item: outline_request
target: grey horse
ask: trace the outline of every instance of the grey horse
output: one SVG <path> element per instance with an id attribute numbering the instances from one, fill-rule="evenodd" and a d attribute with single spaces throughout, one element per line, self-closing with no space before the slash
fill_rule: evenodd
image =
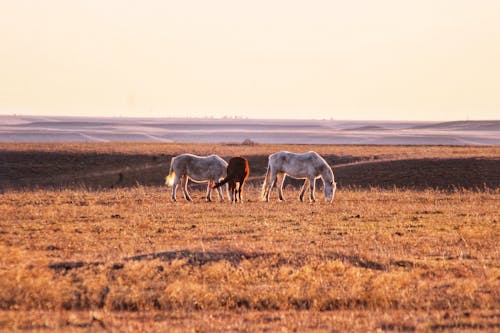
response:
<path id="1" fill-rule="evenodd" d="M 191 154 L 182 154 L 172 158 L 169 173 L 164 181 L 167 186 L 172 186 L 171 199 L 172 201 L 176 201 L 176 193 L 177 187 L 180 183 L 186 200 L 192 201 L 192 199 L 188 192 L 188 180 L 190 179 L 196 182 L 208 182 L 206 198 L 207 201 L 211 201 L 211 190 L 213 185 L 225 177 L 228 163 L 223 159 L 217 155 L 203 156 L 199 156 Z M 217 190 L 220 201 L 224 201 L 224 200 L 220 186 Z"/>
<path id="2" fill-rule="evenodd" d="M 329 202 L 333 202 L 336 186 L 332 169 L 328 164 L 320 155 L 313 151 L 301 154 L 298 154 L 285 151 L 282 151 L 269 155 L 268 162 L 268 166 L 262 189 L 262 199 L 269 202 L 269 192 L 277 181 L 278 175 L 282 175 L 278 188 L 279 199 L 284 200 L 282 189 L 283 183 L 286 176 L 299 179 L 306 179 L 298 197 L 301 202 L 309 182 L 310 197 L 310 201 L 315 202 L 315 182 L 317 178 L 321 178 L 324 184 L 324 190 L 325 200 Z"/>

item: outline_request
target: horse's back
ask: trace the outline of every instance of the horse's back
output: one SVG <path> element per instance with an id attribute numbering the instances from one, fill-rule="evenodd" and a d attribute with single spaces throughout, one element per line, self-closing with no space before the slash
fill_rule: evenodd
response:
<path id="1" fill-rule="evenodd" d="M 172 164 L 185 164 L 190 162 L 188 161 L 190 161 L 202 158 L 203 157 L 192 154 L 188 153 L 184 153 L 173 157 L 172 160 Z"/>
<path id="2" fill-rule="evenodd" d="M 229 161 L 229 165 L 231 165 L 238 168 L 243 169 L 247 167 L 248 167 L 248 160 L 245 158 L 241 157 L 237 156 L 239 157 L 232 157 Z"/>
<path id="3" fill-rule="evenodd" d="M 197 162 L 201 163 L 205 162 L 206 163 L 217 163 L 223 165 L 227 165 L 227 161 L 226 163 L 220 156 L 216 155 L 200 156 L 193 154 L 188 153 L 184 153 L 173 157 L 173 161 L 177 163 L 197 163 Z"/>
<path id="4" fill-rule="evenodd" d="M 280 151 L 269 155 L 269 160 L 276 159 L 302 159 L 317 158 L 317 157 L 321 158 L 321 156 L 317 153 L 315 151 L 311 151 L 303 153 L 295 153 L 287 151 Z"/>
<path id="5" fill-rule="evenodd" d="M 308 175 L 318 176 L 324 168 L 329 167 L 326 162 L 318 153 L 311 151 L 304 153 L 294 153 L 286 151 L 281 151 L 276 153 L 269 155 L 269 167 L 277 172 L 283 172 L 293 177 L 298 178 Z"/>
<path id="6" fill-rule="evenodd" d="M 269 155 L 269 163 L 271 164 L 282 163 L 280 164 L 287 163 L 315 163 L 318 161 L 322 161 L 323 159 L 317 152 L 311 151 L 304 153 L 294 153 L 286 151 L 282 151 Z"/>
<path id="7" fill-rule="evenodd" d="M 228 175 L 232 175 L 236 178 L 240 180 L 243 180 L 247 178 L 250 170 L 249 169 L 249 164 L 247 159 L 242 157 L 234 157 L 229 160 L 229 163 L 227 168 L 228 172 L 227 173 Z"/>
<path id="8" fill-rule="evenodd" d="M 173 168 L 178 175 L 188 175 L 191 179 L 203 181 L 204 180 L 214 178 L 224 177 L 226 172 L 227 162 L 217 155 L 201 156 L 188 153 L 184 153 L 176 156 L 172 159 L 172 164 Z"/>
<path id="9" fill-rule="evenodd" d="M 226 168 L 228 164 L 224 159 L 223 160 L 220 156 L 216 155 L 210 155 L 206 157 L 206 158 L 225 166 Z"/>

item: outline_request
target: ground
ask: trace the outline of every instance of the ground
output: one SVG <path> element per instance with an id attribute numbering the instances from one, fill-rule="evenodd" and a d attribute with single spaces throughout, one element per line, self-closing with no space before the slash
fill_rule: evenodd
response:
<path id="1" fill-rule="evenodd" d="M 0 325 L 1 330 L 128 331 L 345 331 L 393 331 L 500 330 L 500 275 L 498 214 L 500 199 L 498 180 L 499 147 L 291 146 L 259 145 L 255 146 L 147 144 L 19 145 L 0 145 L 1 166 L 2 190 L 0 197 Z M 171 203 L 161 180 L 165 177 L 170 156 L 187 151 L 203 154 L 211 150 L 225 157 L 238 153 L 249 157 L 253 177 L 245 193 L 245 204 L 235 204 L 203 201 L 204 187 L 191 186 L 194 203 L 186 203 L 179 192 L 179 202 Z M 267 154 L 279 150 L 306 151 L 315 148 L 333 165 L 339 187 L 333 204 L 324 203 L 319 190 L 317 203 L 298 202 L 298 188 L 291 181 L 285 189 L 286 201 L 280 203 L 274 190 L 269 203 L 260 202 L 260 187 Z"/>

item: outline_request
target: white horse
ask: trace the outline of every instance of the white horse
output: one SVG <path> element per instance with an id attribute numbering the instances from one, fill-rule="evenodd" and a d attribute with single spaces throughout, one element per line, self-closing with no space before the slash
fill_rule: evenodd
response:
<path id="1" fill-rule="evenodd" d="M 284 200 L 282 189 L 285 178 L 287 175 L 293 178 L 301 179 L 305 179 L 304 185 L 301 189 L 299 196 L 300 201 L 302 201 L 308 182 L 310 191 L 310 201 L 315 202 L 315 197 L 314 192 L 316 179 L 321 177 L 324 185 L 324 190 L 325 200 L 329 202 L 333 202 L 336 189 L 336 185 L 332 169 L 324 159 L 318 154 L 312 151 L 302 154 L 298 154 L 285 151 L 281 151 L 270 155 L 266 174 L 262 189 L 262 199 L 269 202 L 269 192 L 277 181 L 278 175 L 282 175 L 280 184 L 278 186 L 279 199 Z"/>
<path id="2" fill-rule="evenodd" d="M 199 156 L 191 154 L 182 154 L 172 158 L 169 173 L 164 181 L 167 186 L 167 189 L 170 184 L 172 187 L 171 197 L 172 201 L 176 201 L 176 194 L 177 186 L 181 184 L 185 200 L 192 201 L 192 199 L 188 192 L 188 180 L 190 179 L 196 182 L 208 182 L 206 198 L 207 201 L 211 201 L 211 190 L 213 185 L 225 177 L 228 163 L 223 159 L 217 155 L 203 156 Z M 220 186 L 217 191 L 221 202 L 224 200 Z"/>

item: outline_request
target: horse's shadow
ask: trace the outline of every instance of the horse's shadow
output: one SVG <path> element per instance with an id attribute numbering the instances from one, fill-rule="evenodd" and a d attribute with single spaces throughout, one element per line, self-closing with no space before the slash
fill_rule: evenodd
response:
<path id="1" fill-rule="evenodd" d="M 251 253 L 247 253 L 240 251 L 223 251 L 219 252 L 211 251 L 201 251 L 180 250 L 176 251 L 168 251 L 145 254 L 124 258 L 123 261 L 138 261 L 159 259 L 163 261 L 183 260 L 185 259 L 189 265 L 198 266 L 202 266 L 206 264 L 218 262 L 223 260 L 229 262 L 231 265 L 236 266 L 244 260 L 247 260 L 267 256 L 266 254 Z"/>

